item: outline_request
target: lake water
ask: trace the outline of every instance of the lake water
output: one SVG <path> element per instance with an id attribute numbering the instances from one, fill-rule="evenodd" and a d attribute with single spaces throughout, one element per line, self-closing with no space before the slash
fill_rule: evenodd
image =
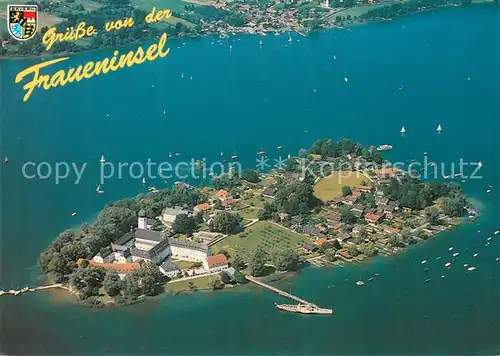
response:
<path id="1" fill-rule="evenodd" d="M 134 195 L 146 190 L 139 180 L 128 177 L 106 181 L 104 195 L 94 194 L 99 180 L 99 158 L 103 152 L 109 162 L 169 161 L 168 152 L 179 152 L 178 161 L 184 158 L 219 160 L 223 150 L 226 158 L 235 152 L 245 167 L 254 167 L 257 150 L 267 151 L 272 161 L 279 156 L 275 148 L 282 144 L 284 154 L 295 153 L 318 138 L 348 137 L 366 144 L 393 144 L 395 149 L 386 156 L 393 160 L 423 159 L 423 151 L 435 162 L 483 162 L 482 177 L 463 184 L 482 214 L 476 223 L 464 225 L 391 258 L 379 258 L 364 264 L 331 269 L 308 268 L 293 278 L 281 282 L 283 288 L 335 311 L 333 316 L 304 316 L 277 312 L 272 304 L 280 299 L 273 294 L 248 286 L 220 293 L 200 293 L 184 296 L 161 296 L 136 307 L 89 310 L 58 300 L 49 292 L 1 298 L 2 350 L 9 354 L 363 354 L 490 354 L 500 352 L 500 261 L 500 237 L 492 232 L 500 228 L 498 200 L 498 119 L 500 112 L 500 57 L 499 6 L 457 8 L 416 15 L 394 21 L 354 27 L 351 32 L 338 29 L 316 33 L 305 38 L 297 36 L 286 48 L 288 35 L 264 37 L 262 49 L 256 36 L 225 39 L 222 46 L 208 38 L 169 42 L 172 51 L 166 58 L 46 92 L 38 88 L 25 104 L 21 85 L 13 83 L 16 74 L 37 60 L 2 60 L 2 154 L 9 156 L 9 163 L 2 165 L 1 286 L 6 289 L 43 282 L 36 266 L 38 255 L 60 231 L 92 218 L 106 202 Z M 24 179 L 20 171 L 26 161 L 89 163 L 78 185 L 74 175 L 56 185 L 53 180 Z M 112 50 L 78 54 L 57 68 L 65 68 L 111 55 Z M 443 264 L 451 258 L 450 245 L 460 254 L 450 271 Z M 354 283 L 361 278 L 366 281 L 376 273 L 380 275 L 360 289 Z M 159 179 L 146 184 L 161 187 L 172 184 Z M 422 273 L 422 260 L 427 258 L 430 271 Z M 472 273 L 462 268 L 464 262 L 477 267 Z M 403 138 L 398 132 L 403 124 L 408 132 Z M 441 136 L 435 134 L 438 123 L 444 128 Z M 485 246 L 487 236 L 494 236 L 491 245 Z"/>

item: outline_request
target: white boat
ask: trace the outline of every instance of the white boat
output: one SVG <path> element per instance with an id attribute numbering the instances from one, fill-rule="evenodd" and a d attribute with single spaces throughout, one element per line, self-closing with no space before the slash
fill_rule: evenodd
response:
<path id="1" fill-rule="evenodd" d="M 143 176 L 142 183 L 143 184 L 147 183 L 146 182 L 145 176 L 144 178 Z"/>
<path id="2" fill-rule="evenodd" d="M 491 191 L 491 189 L 486 190 L 487 193 L 490 193 Z"/>
<path id="3" fill-rule="evenodd" d="M 174 154 L 177 156 L 181 155 L 177 152 Z"/>
<path id="4" fill-rule="evenodd" d="M 488 237 L 487 240 L 487 241 L 491 241 L 492 239 L 492 237 Z"/>
<path id="5" fill-rule="evenodd" d="M 348 81 L 348 78 L 346 77 L 345 76 L 344 80 L 347 84 Z"/>
<path id="6" fill-rule="evenodd" d="M 498 230 L 493 233 L 496 235 L 498 235 L 500 232 L 500 230 Z"/>
<path id="7" fill-rule="evenodd" d="M 358 286 L 363 286 L 364 284 L 365 283 L 361 281 L 357 281 L 356 284 Z"/>
<path id="8" fill-rule="evenodd" d="M 72 216 L 75 216 L 76 214 L 76 212 L 74 212 L 73 211 Z"/>
<path id="9" fill-rule="evenodd" d="M 224 154 L 222 150 L 220 153 L 220 156 L 224 156 L 222 155 Z"/>
<path id="10" fill-rule="evenodd" d="M 422 264 L 426 264 L 427 262 L 427 260 L 424 260 L 420 263 Z"/>
<path id="11" fill-rule="evenodd" d="M 443 131 L 442 130 L 442 128 L 440 124 L 439 124 L 436 130 L 439 132 Z"/>
<path id="12" fill-rule="evenodd" d="M 337 59 L 336 55 L 334 55 L 333 58 L 335 61 Z"/>
<path id="13" fill-rule="evenodd" d="M 289 36 L 288 41 L 289 43 L 293 41 L 291 36 Z"/>
<path id="14" fill-rule="evenodd" d="M 456 257 L 460 254 L 459 253 L 455 253 L 451 256 Z"/>
<path id="15" fill-rule="evenodd" d="M 453 247 L 451 247 L 450 246 L 449 251 L 452 251 L 453 249 Z"/>
<path id="16" fill-rule="evenodd" d="M 469 266 L 468 271 L 473 271 L 477 268 L 475 267 L 470 267 Z"/>
<path id="17" fill-rule="evenodd" d="M 275 305 L 278 309 L 290 312 L 300 313 L 303 314 L 331 314 L 333 313 L 332 309 L 321 308 L 315 305 L 305 304 L 292 305 L 290 304 L 276 304 L 275 302 Z"/>
<path id="18" fill-rule="evenodd" d="M 164 116 L 166 114 L 166 110 L 164 108 L 163 113 Z"/>
<path id="19" fill-rule="evenodd" d="M 191 74 L 189 78 L 191 81 L 193 78 Z"/>
<path id="20" fill-rule="evenodd" d="M 172 158 L 172 154 L 173 153 L 169 152 L 169 158 Z"/>
<path id="21" fill-rule="evenodd" d="M 277 149 L 277 150 L 281 150 L 282 148 L 282 146 L 278 146 Z"/>
<path id="22" fill-rule="evenodd" d="M 464 264 L 464 268 L 467 268 L 468 266 L 468 264 Z"/>
<path id="23" fill-rule="evenodd" d="M 181 79 L 185 78 L 184 77 L 184 73 L 182 71 L 181 75 Z"/>
<path id="24" fill-rule="evenodd" d="M 229 49 L 231 52 L 232 49 L 232 45 L 229 45 Z"/>
<path id="25" fill-rule="evenodd" d="M 478 255 L 478 253 L 475 253 L 473 256 L 473 258 L 477 257 Z"/>
<path id="26" fill-rule="evenodd" d="M 264 41 L 260 40 L 259 45 L 262 46 L 263 46 L 263 42 Z"/>
<path id="27" fill-rule="evenodd" d="M 97 189 L 96 190 L 97 194 L 102 194 L 105 192 L 101 189 L 101 185 L 98 185 Z"/>
<path id="28" fill-rule="evenodd" d="M 106 162 L 103 154 L 100 159 L 100 163 L 102 164 Z"/>
<path id="29" fill-rule="evenodd" d="M 482 167 L 483 163 L 482 165 L 482 161 L 479 161 L 477 165 L 479 166 L 477 167 Z"/>
<path id="30" fill-rule="evenodd" d="M 8 163 L 8 159 L 7 155 L 4 159 L 4 163 L 7 164 Z"/>
<path id="31" fill-rule="evenodd" d="M 445 267 L 450 267 L 451 266 L 451 262 L 447 262 L 445 265 Z"/>
<path id="32" fill-rule="evenodd" d="M 382 145 L 381 145 L 377 147 L 377 151 L 387 151 L 392 150 L 393 146 L 392 145 L 384 144 Z"/>
<path id="33" fill-rule="evenodd" d="M 403 135 L 406 131 L 404 126 L 403 126 L 400 131 Z"/>

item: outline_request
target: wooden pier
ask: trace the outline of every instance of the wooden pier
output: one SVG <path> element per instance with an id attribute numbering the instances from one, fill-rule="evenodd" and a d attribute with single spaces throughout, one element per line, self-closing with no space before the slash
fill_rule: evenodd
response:
<path id="1" fill-rule="evenodd" d="M 12 295 L 16 296 L 23 293 L 30 292 L 34 292 L 40 290 L 44 290 L 56 288 L 60 288 L 67 289 L 67 287 L 60 283 L 59 284 L 55 284 L 42 286 L 35 287 L 33 288 L 25 287 L 21 289 L 17 290 L 12 289 L 7 291 L 0 290 L 0 296 L 7 295 Z"/>
<path id="2" fill-rule="evenodd" d="M 245 276 L 245 278 L 249 281 L 258 285 L 275 293 L 276 293 L 281 296 L 295 301 L 299 303 L 300 304 L 310 305 L 315 306 L 315 304 L 309 302 L 296 296 L 269 285 L 258 280 L 253 277 L 249 276 Z"/>

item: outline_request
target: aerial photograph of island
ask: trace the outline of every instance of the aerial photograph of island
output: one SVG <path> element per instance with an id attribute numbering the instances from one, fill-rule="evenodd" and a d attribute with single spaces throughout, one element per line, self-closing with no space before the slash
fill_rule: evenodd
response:
<path id="1" fill-rule="evenodd" d="M 0 0 L 0 200 L 0 355 L 500 355 L 500 221 L 499 195 L 500 39 L 500 6 L 497 0 L 21 0 L 14 3 Z"/>

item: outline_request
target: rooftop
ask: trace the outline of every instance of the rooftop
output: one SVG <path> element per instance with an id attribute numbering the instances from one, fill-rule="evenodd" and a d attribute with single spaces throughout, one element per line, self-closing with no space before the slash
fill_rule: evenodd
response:
<path id="1" fill-rule="evenodd" d="M 166 208 L 163 210 L 163 214 L 171 215 L 176 216 L 180 214 L 187 214 L 188 212 L 189 211 L 179 208 L 175 207 L 177 208 Z"/>
<path id="2" fill-rule="evenodd" d="M 175 247 L 185 248 L 189 249 L 196 250 L 208 253 L 209 248 L 208 245 L 194 242 L 187 240 L 183 240 L 172 238 L 168 238 L 168 243 L 169 241 L 170 246 Z"/>
<path id="3" fill-rule="evenodd" d="M 90 259 L 89 264 L 97 267 L 101 267 L 107 269 L 114 269 L 117 273 L 122 274 L 128 273 L 132 272 L 132 271 L 140 268 L 140 264 L 136 262 L 130 263 L 101 263 L 91 260 Z"/>
<path id="4" fill-rule="evenodd" d="M 215 267 L 227 265 L 227 259 L 225 255 L 223 254 L 218 254 L 216 255 L 207 257 L 207 263 L 209 267 Z"/>
<path id="5" fill-rule="evenodd" d="M 135 238 L 145 240 L 157 242 L 159 242 L 165 239 L 165 237 L 161 232 L 150 230 L 140 229 L 136 229 L 134 234 Z"/>

